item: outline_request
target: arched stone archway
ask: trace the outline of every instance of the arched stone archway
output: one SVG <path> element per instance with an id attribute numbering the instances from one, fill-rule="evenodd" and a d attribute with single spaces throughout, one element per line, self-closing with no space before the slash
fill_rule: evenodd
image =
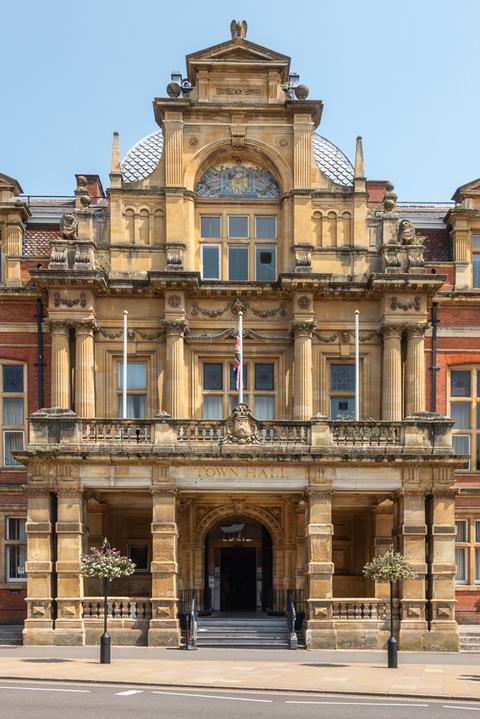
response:
<path id="1" fill-rule="evenodd" d="M 188 190 L 195 191 L 196 183 L 201 176 L 209 167 L 219 161 L 223 162 L 227 159 L 236 159 L 249 160 L 263 165 L 273 174 L 279 185 L 281 193 L 288 191 L 293 186 L 293 177 L 291 169 L 286 161 L 274 148 L 256 140 L 246 140 L 242 148 L 233 148 L 229 139 L 221 139 L 204 147 L 194 156 L 185 169 L 184 185 Z"/>
<path id="2" fill-rule="evenodd" d="M 264 526 L 269 532 L 272 538 L 273 543 L 279 545 L 284 542 L 284 533 L 281 525 L 270 512 L 264 508 L 252 505 L 242 504 L 238 505 L 222 505 L 211 510 L 204 515 L 198 524 L 196 528 L 194 540 L 196 545 L 203 545 L 208 531 L 221 521 L 229 521 L 240 515 L 251 518 Z"/>

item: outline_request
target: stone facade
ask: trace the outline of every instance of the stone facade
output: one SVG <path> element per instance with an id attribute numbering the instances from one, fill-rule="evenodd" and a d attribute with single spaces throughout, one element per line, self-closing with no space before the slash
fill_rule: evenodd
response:
<path id="1" fill-rule="evenodd" d="M 112 635 L 117 643 L 177 646 L 180 639 L 179 613 L 195 589 L 205 611 L 283 611 L 287 590 L 293 591 L 309 647 L 383 647 L 388 635 L 387 588 L 364 579 L 361 568 L 373 555 L 393 545 L 404 552 L 416 575 L 398 587 L 395 608 L 401 648 L 455 650 L 459 642 L 455 613 L 455 471 L 466 459 L 454 455 L 446 396 L 431 413 L 431 308 L 434 301 L 451 313 L 454 333 L 465 305 L 473 307 L 471 239 L 478 210 L 462 205 L 463 197 L 476 191 L 462 188 L 447 222 L 454 227 L 456 291 L 446 288 L 451 265 L 428 260 L 429 230 L 414 229 L 419 206 L 406 217 L 391 184 L 365 180 L 362 140 L 357 138 L 354 164 L 317 132 L 323 108 L 290 74 L 290 58 L 250 42 L 238 30 L 230 41 L 187 56 L 187 79 L 168 84 L 168 97 L 153 100 L 159 130 L 143 139 L 120 161 L 119 136 L 114 133 L 110 185 L 106 196 L 97 176 L 79 175 L 72 200 L 26 201 L 17 182 L 0 175 L 3 256 L 2 313 L 16 301 L 22 308 L 17 323 L 26 328 L 31 307 L 41 301 L 43 340 L 43 401 L 26 398 L 25 415 L 30 414 L 28 444 L 10 453 L 16 464 L 2 481 L 0 509 L 7 519 L 27 517 L 25 643 L 79 644 L 96 642 L 101 630 L 100 585 L 79 575 L 80 555 L 104 538 L 137 560 L 137 573 L 112 584 Z M 231 369 L 239 310 L 243 318 L 246 405 L 238 405 Z M 0 355 L 0 362 L 28 365 L 28 392 L 38 384 L 31 355 L 16 355 L 14 319 L 4 320 L 11 347 Z M 360 311 L 360 422 L 353 421 L 354 311 Z M 121 420 L 124 309 L 128 311 L 128 419 Z M 475 496 L 462 491 L 477 480 L 471 472 L 460 488 L 460 498 Z M 15 557 L 22 540 L 9 538 L 8 557 Z M 22 573 L 0 587 L 22 589 Z M 238 586 L 238 558 L 243 562 L 244 586 Z M 478 347 L 462 363 L 476 365 Z M 39 208 L 48 205 L 50 225 Z M 6 504 L 14 493 L 19 504 Z"/>

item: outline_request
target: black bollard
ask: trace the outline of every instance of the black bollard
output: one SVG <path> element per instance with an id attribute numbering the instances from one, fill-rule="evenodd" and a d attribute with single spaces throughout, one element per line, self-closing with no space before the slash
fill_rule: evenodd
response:
<path id="1" fill-rule="evenodd" d="M 388 662 L 388 668 L 398 668 L 398 648 L 396 639 L 392 635 L 387 642 Z"/>
<path id="2" fill-rule="evenodd" d="M 111 649 L 110 636 L 106 631 L 101 635 L 100 644 L 100 663 L 105 664 L 109 664 L 111 661 Z"/>

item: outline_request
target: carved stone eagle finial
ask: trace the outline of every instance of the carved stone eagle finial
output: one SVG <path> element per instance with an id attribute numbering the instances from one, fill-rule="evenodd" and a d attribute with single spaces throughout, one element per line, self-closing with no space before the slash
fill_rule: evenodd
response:
<path id="1" fill-rule="evenodd" d="M 242 21 L 232 20 L 230 27 L 231 31 L 232 39 L 245 38 L 247 34 L 248 26 L 245 20 Z"/>

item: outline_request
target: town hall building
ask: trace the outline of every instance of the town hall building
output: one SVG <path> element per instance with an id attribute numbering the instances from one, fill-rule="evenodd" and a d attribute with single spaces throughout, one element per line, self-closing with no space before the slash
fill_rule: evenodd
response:
<path id="1" fill-rule="evenodd" d="M 361 137 L 356 139 L 353 162 L 321 133 L 322 105 L 291 70 L 289 57 L 245 39 L 246 24 L 233 22 L 231 39 L 186 57 L 186 76 L 174 73 L 164 96 L 152 101 L 156 128 L 121 157 L 119 134 L 114 132 L 109 186 L 105 191 L 98 175 L 77 173 L 75 192 L 68 198 L 26 196 L 16 179 L 0 173 L 0 432 L 0 623 L 22 623 L 24 644 L 75 645 L 97 642 L 102 629 L 101 582 L 80 576 L 80 556 L 106 539 L 136 563 L 135 574 L 111 582 L 110 631 L 115 643 L 178 647 L 183 614 L 195 604 L 206 640 L 222 644 L 221 630 L 240 617 L 274 623 L 275 637 L 290 605 L 296 607 L 298 639 L 310 648 L 382 648 L 389 634 L 389 586 L 366 578 L 361 569 L 373 556 L 393 547 L 403 553 L 416 575 L 396 587 L 395 626 L 403 650 L 458 650 L 459 624 L 480 623 L 480 180 L 458 187 L 451 203 L 399 203 L 391 182 L 366 179 Z M 243 325 L 243 403 L 239 404 L 233 369 L 235 341 L 241 316 Z M 127 419 L 122 419 L 124 311 L 128 311 Z M 354 312 L 359 311 L 359 379 L 356 387 Z M 356 388 L 360 396 L 359 419 L 355 419 Z"/>

